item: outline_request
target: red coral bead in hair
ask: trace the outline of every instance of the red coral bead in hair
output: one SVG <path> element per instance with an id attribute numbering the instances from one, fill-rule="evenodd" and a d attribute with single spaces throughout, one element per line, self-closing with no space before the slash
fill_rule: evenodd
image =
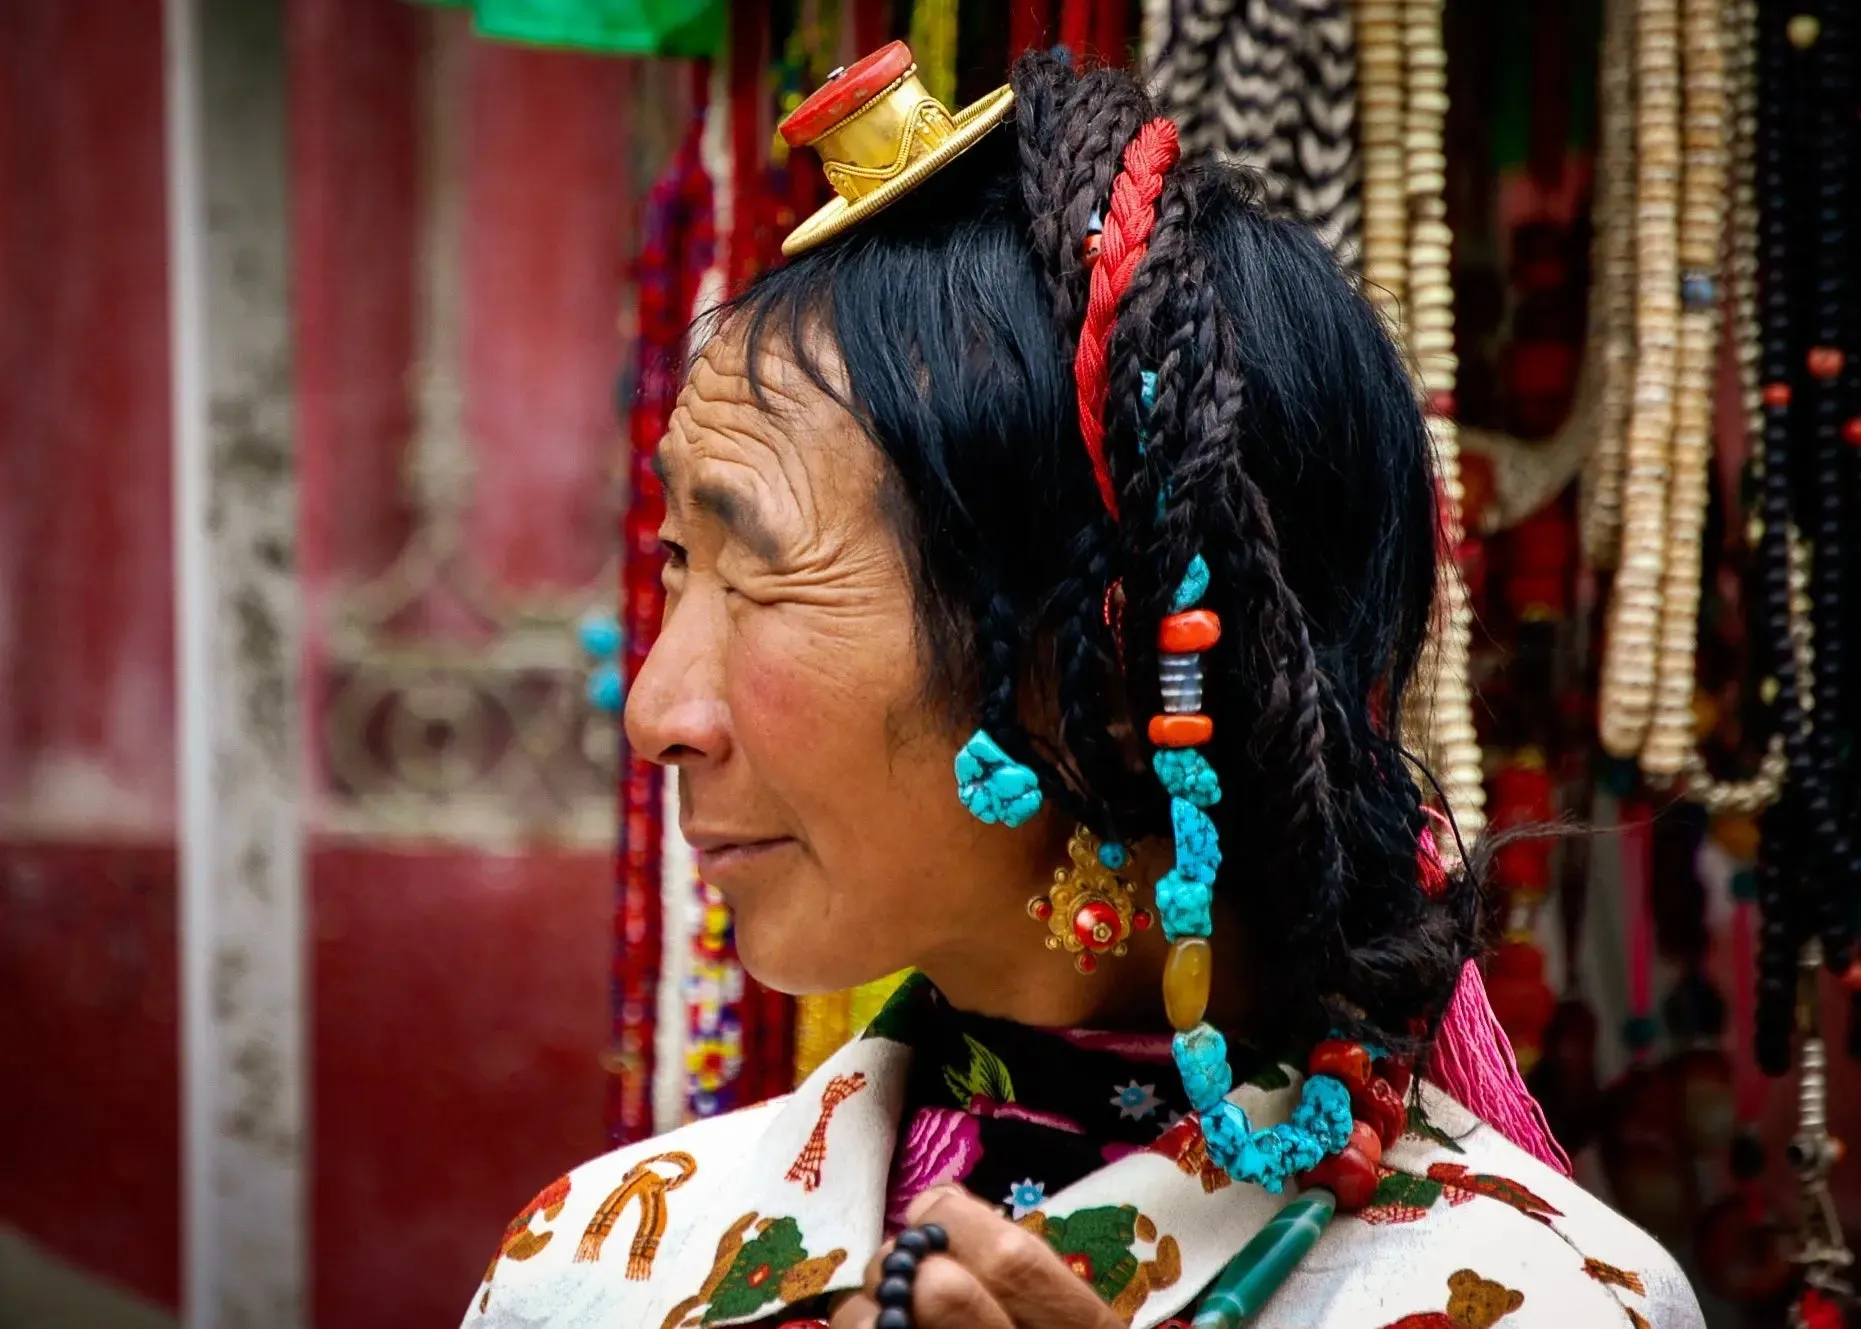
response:
<path id="1" fill-rule="evenodd" d="M 1179 655 L 1202 653 L 1209 650 L 1219 641 L 1221 634 L 1220 619 L 1214 612 L 1204 609 L 1196 609 L 1166 616 L 1159 625 L 1158 648 L 1161 653 Z"/>
<path id="2" fill-rule="evenodd" d="M 1861 416 L 1856 416 L 1846 421 L 1842 431 L 1844 440 L 1851 445 L 1861 448 Z"/>
<path id="3" fill-rule="evenodd" d="M 1354 1212 L 1365 1207 L 1373 1197 L 1380 1180 L 1377 1167 L 1382 1155 L 1381 1145 L 1374 1131 L 1362 1122 L 1354 1122 L 1350 1141 L 1343 1150 L 1297 1178 L 1301 1187 L 1324 1187 L 1334 1193 L 1339 1211 Z"/>
<path id="4" fill-rule="evenodd" d="M 1372 1063 L 1367 1049 L 1360 1043 L 1334 1039 L 1320 1042 L 1313 1050 L 1308 1060 L 1308 1071 L 1314 1075 L 1327 1075 L 1337 1079 L 1353 1091 L 1367 1084 L 1372 1076 Z"/>
<path id="5" fill-rule="evenodd" d="M 1360 1089 L 1353 1089 L 1351 1093 L 1353 1112 L 1359 1121 L 1371 1125 L 1384 1149 L 1393 1146 L 1406 1127 L 1406 1109 L 1396 1089 L 1384 1078 L 1374 1077 Z"/>
<path id="6" fill-rule="evenodd" d="M 1208 742 L 1213 733 L 1213 722 L 1208 716 L 1200 714 L 1166 714 L 1153 716 L 1148 725 L 1148 738 L 1154 746 L 1162 748 L 1185 748 L 1199 746 Z"/>
<path id="7" fill-rule="evenodd" d="M 1774 382 L 1763 386 L 1761 395 L 1764 406 L 1774 408 L 1784 408 L 1790 404 L 1792 392 L 1789 384 L 1784 382 Z"/>

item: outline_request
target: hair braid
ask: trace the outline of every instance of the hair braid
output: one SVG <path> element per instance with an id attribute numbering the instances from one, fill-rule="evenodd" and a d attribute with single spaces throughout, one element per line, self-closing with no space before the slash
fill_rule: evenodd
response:
<path id="1" fill-rule="evenodd" d="M 1239 447 L 1246 408 L 1246 375 L 1196 231 L 1199 175 L 1191 165 L 1173 171 L 1159 199 L 1148 251 L 1125 295 L 1109 348 L 1106 452 L 1119 483 L 1126 587 L 1134 648 L 1127 653 L 1129 704 L 1138 710 L 1156 704 L 1155 657 L 1148 638 L 1191 554 L 1206 546 L 1228 588 L 1223 643 L 1206 661 L 1209 707 L 1233 710 L 1219 719 L 1216 756 L 1255 775 L 1253 807 L 1223 814 L 1246 838 L 1272 843 L 1271 878 L 1305 886 L 1263 893 L 1275 935 L 1290 936 L 1301 961 L 1284 976 L 1289 1011 L 1346 1024 L 1367 1009 L 1422 1008 L 1448 990 L 1477 930 L 1478 892 L 1461 888 L 1432 926 L 1413 860 L 1423 820 L 1420 795 L 1395 744 L 1352 735 L 1348 708 L 1320 663 L 1304 609 L 1285 575 L 1270 506 Z M 1074 159 L 1067 170 L 1050 164 L 1028 188 L 1053 214 L 1052 182 L 1090 180 L 1093 200 L 1108 194 L 1107 171 L 1088 172 Z M 1071 109 L 1092 95 L 1082 80 L 1072 88 L 1066 120 L 1071 127 L 1116 123 L 1115 109 L 1081 117 Z M 1346 797 L 1364 814 L 1355 854 L 1342 832 Z M 1428 935 L 1411 945 L 1377 945 L 1393 925 Z M 1077 306 L 1056 297 L 1056 312 L 1069 328 Z M 1154 374 L 1154 392 L 1146 408 L 1141 388 L 1146 369 Z M 1418 966 L 1418 953 L 1432 946 L 1442 962 Z M 1114 160 L 1122 144 L 1105 143 L 1107 157 Z"/>

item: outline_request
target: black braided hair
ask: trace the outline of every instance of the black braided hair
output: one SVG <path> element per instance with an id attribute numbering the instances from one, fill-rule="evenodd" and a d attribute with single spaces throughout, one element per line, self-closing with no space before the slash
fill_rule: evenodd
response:
<path id="1" fill-rule="evenodd" d="M 1253 1035 L 1295 1046 L 1337 1029 L 1406 1050 L 1442 1011 L 1478 939 L 1479 891 L 1464 873 L 1437 899 L 1424 894 L 1416 865 L 1423 801 L 1394 726 L 1429 626 L 1436 569 L 1435 481 L 1422 416 L 1403 363 L 1378 318 L 1311 232 L 1263 213 L 1254 180 L 1231 165 L 1188 157 L 1167 174 L 1148 247 L 1122 302 L 1107 356 L 1106 446 L 1123 520 L 1105 513 L 1080 436 L 1072 366 L 1090 279 L 1081 254 L 1093 212 L 1105 208 L 1127 144 L 1156 111 L 1132 77 L 1029 55 L 1016 67 L 1013 131 L 990 136 L 899 204 L 758 281 L 733 307 L 751 351 L 776 338 L 860 421 L 889 461 L 888 513 L 915 566 L 927 670 L 963 727 L 979 723 L 1035 771 L 1064 812 L 1126 842 L 1169 834 L 1167 801 L 1137 737 L 1160 705 L 1156 632 L 1191 558 L 1206 557 L 1223 638 L 1204 659 L 1204 708 L 1216 722 L 1207 754 L 1226 792 L 1213 811 L 1226 859 L 1215 889 L 1239 907 L 1258 1004 Z M 825 366 L 809 348 L 832 344 L 839 363 Z M 1145 371 L 1156 374 L 1152 406 L 1142 404 Z"/>

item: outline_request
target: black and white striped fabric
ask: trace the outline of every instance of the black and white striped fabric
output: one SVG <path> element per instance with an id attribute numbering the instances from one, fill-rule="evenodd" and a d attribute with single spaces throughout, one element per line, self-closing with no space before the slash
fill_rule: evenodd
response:
<path id="1" fill-rule="evenodd" d="M 1259 169 L 1270 207 L 1310 222 L 1347 267 L 1356 268 L 1361 245 L 1362 218 L 1355 132 L 1357 70 L 1349 0 L 1170 0 L 1151 67 L 1153 90 L 1178 124 L 1186 148 L 1212 151 Z"/>

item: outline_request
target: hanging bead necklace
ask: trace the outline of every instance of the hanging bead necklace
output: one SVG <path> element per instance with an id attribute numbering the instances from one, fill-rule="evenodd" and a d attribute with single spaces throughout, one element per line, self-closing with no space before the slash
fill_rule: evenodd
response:
<path id="1" fill-rule="evenodd" d="M 1416 712 L 1404 717 L 1407 740 L 1431 770 L 1466 843 L 1477 837 L 1485 823 L 1481 752 L 1472 719 L 1469 669 L 1472 610 L 1454 559 L 1462 541 L 1460 468 L 1454 401 L 1458 361 L 1454 349 L 1454 314 L 1450 267 L 1452 234 L 1446 220 L 1444 127 L 1447 108 L 1446 56 L 1442 38 L 1442 0 L 1360 0 L 1357 12 L 1364 232 L 1363 267 L 1365 290 L 1404 345 L 1420 391 L 1437 474 L 1443 560 L 1437 592 L 1437 624 L 1416 672 Z"/>
<path id="2" fill-rule="evenodd" d="M 1666 556 L 1662 572 L 1657 666 L 1650 728 L 1641 756 L 1643 768 L 1655 777 L 1673 777 L 1695 746 L 1693 708 L 1704 523 L 1708 504 L 1712 453 L 1712 402 L 1721 335 L 1717 286 L 1726 181 L 1726 79 L 1720 27 L 1721 0 L 1683 0 L 1684 125 L 1678 245 L 1681 308 L 1675 370 L 1665 534 Z"/>
<path id="3" fill-rule="evenodd" d="M 1622 518 L 1622 466 L 1635 360 L 1635 334 L 1634 19 L 1633 0 L 1612 0 L 1606 7 L 1599 73 L 1600 118 L 1595 229 L 1597 251 L 1590 293 L 1597 332 L 1586 354 L 1601 359 L 1601 382 L 1593 448 L 1580 489 L 1580 529 L 1583 552 L 1593 568 L 1614 568 L 1619 550 Z"/>
<path id="4" fill-rule="evenodd" d="M 1680 172 L 1678 9 L 1675 0 L 1639 0 L 1635 29 L 1636 266 L 1637 278 L 1635 321 L 1636 364 L 1624 459 L 1621 558 L 1608 611 L 1598 724 L 1605 749 L 1627 758 L 1640 752 L 1651 720 L 1659 624 L 1669 450 L 1672 427 L 1679 296 L 1678 231 L 1678 183 Z"/>
<path id="5" fill-rule="evenodd" d="M 1845 662 L 1848 645 L 1847 599 L 1855 584 L 1848 543 L 1855 511 L 1853 449 L 1842 438 L 1854 371 L 1849 365 L 1850 272 L 1855 256 L 1849 252 L 1853 130 L 1856 112 L 1852 46 L 1852 0 L 1824 0 L 1818 38 L 1802 52 L 1814 71 L 1808 80 L 1813 108 L 1794 141 L 1813 144 L 1813 178 L 1793 215 L 1813 218 L 1806 334 L 1804 420 L 1793 429 L 1800 455 L 1805 455 L 1813 549 L 1809 590 L 1818 664 L 1811 780 L 1806 789 L 1809 842 L 1819 851 L 1812 873 L 1821 897 L 1816 927 L 1830 957 L 1845 957 L 1854 922 L 1849 914 L 1861 874 L 1855 855 L 1856 814 L 1850 745 L 1853 729 Z"/>
<path id="6" fill-rule="evenodd" d="M 1724 30 L 1730 88 L 1731 210 L 1727 230 L 1726 266 L 1741 414 L 1751 450 L 1749 470 L 1761 498 L 1765 482 L 1764 440 L 1766 419 L 1760 380 L 1760 336 L 1758 316 L 1757 103 L 1756 0 L 1730 0 Z M 1682 769 L 1685 796 L 1715 814 L 1750 817 L 1776 801 L 1788 768 L 1782 724 L 1771 732 L 1756 774 L 1742 781 L 1713 778 L 1696 746 L 1688 748 Z M 1747 534 L 1759 572 L 1767 555 L 1765 540 L 1774 533 L 1779 544 L 1771 551 L 1791 588 L 1784 598 L 1794 677 L 1807 687 L 1808 621 L 1798 583 L 1806 584 L 1807 554 L 1790 523 L 1768 524 L 1761 514 L 1752 515 Z M 1759 605 L 1753 600 L 1754 632 Z"/>

